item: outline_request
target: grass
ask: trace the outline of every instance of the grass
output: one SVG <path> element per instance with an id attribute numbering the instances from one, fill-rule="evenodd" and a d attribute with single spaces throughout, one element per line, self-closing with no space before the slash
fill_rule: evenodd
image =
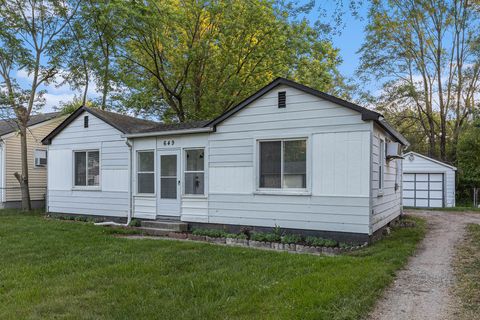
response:
<path id="1" fill-rule="evenodd" d="M 459 319 L 480 319 L 480 225 L 474 224 L 469 224 L 467 230 L 467 238 L 458 249 L 455 262 L 455 268 L 457 280 L 456 290 L 455 291 L 461 303 L 462 309 L 458 310 L 459 314 Z"/>
<path id="2" fill-rule="evenodd" d="M 458 207 L 454 207 L 434 208 L 426 208 L 408 207 L 404 207 L 404 209 L 411 210 L 419 210 L 440 211 L 459 212 L 480 212 L 480 208 L 472 207 L 462 207 L 456 206 Z"/>
<path id="3" fill-rule="evenodd" d="M 0 214 L 0 319 L 269 319 L 357 319 L 365 317 L 386 286 L 393 280 L 396 270 L 403 266 L 424 234 L 424 221 L 417 219 L 417 227 L 398 229 L 385 239 L 365 249 L 349 255 L 330 257 L 283 253 L 199 243 L 167 240 L 133 240 L 111 236 L 117 230 L 99 227 L 87 223 L 46 219 L 38 214 L 22 214 L 4 209 Z"/>

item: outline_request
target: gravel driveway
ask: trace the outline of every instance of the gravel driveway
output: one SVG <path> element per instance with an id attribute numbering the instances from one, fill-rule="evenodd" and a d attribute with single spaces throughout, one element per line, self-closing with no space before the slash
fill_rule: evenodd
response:
<path id="1" fill-rule="evenodd" d="M 427 218 L 428 224 L 428 231 L 417 252 L 410 260 L 406 268 L 398 273 L 395 282 L 386 292 L 384 297 L 380 299 L 370 317 L 373 320 L 386 319 L 390 320 L 405 319 L 426 319 L 430 320 L 443 319 L 455 319 L 456 302 L 451 292 L 452 285 L 454 281 L 454 274 L 452 263 L 456 244 L 463 239 L 467 223 L 480 223 L 480 213 L 427 211 L 418 211 L 414 210 L 406 213 Z"/>

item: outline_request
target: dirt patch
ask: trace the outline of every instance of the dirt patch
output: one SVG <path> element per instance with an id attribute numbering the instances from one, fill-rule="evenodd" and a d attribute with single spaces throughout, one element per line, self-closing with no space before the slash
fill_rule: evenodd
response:
<path id="1" fill-rule="evenodd" d="M 458 303 L 452 292 L 455 279 L 453 268 L 453 258 L 455 254 L 455 247 L 464 237 L 466 225 L 470 223 L 480 223 L 480 213 L 456 213 L 433 211 L 412 211 L 407 214 L 420 216 L 428 220 L 428 232 L 416 253 L 410 260 L 405 269 L 399 272 L 393 285 L 388 289 L 383 298 L 379 301 L 369 319 L 375 320 L 426 319 L 430 320 L 443 319 L 454 319 Z"/>

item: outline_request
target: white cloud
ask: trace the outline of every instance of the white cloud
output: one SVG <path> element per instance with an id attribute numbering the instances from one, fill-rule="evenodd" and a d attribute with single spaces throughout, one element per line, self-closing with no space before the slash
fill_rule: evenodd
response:
<path id="1" fill-rule="evenodd" d="M 57 84 L 62 82 L 63 78 L 57 77 L 54 82 L 48 85 L 44 85 L 40 86 L 39 90 L 45 90 L 47 94 L 44 94 L 45 104 L 44 108 L 40 111 L 45 112 L 49 112 L 53 111 L 62 104 L 73 100 L 75 96 L 79 96 L 83 93 L 78 90 L 72 90 L 68 84 L 64 84 L 60 86 Z M 15 76 L 20 86 L 27 89 L 30 85 L 32 80 L 31 74 L 30 76 L 25 69 L 16 71 Z M 89 84 L 88 97 L 91 98 L 95 98 L 100 96 L 98 89 L 95 83 L 92 80 Z"/>

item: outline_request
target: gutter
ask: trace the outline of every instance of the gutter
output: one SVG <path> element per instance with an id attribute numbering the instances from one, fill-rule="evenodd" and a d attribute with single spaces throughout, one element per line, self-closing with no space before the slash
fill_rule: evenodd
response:
<path id="1" fill-rule="evenodd" d="M 180 135 L 184 134 L 205 133 L 213 132 L 215 131 L 214 127 L 204 127 L 200 128 L 188 129 L 175 130 L 159 131 L 143 133 L 137 133 L 125 134 L 121 136 L 124 138 L 133 138 L 144 137 L 161 136 Z"/>

